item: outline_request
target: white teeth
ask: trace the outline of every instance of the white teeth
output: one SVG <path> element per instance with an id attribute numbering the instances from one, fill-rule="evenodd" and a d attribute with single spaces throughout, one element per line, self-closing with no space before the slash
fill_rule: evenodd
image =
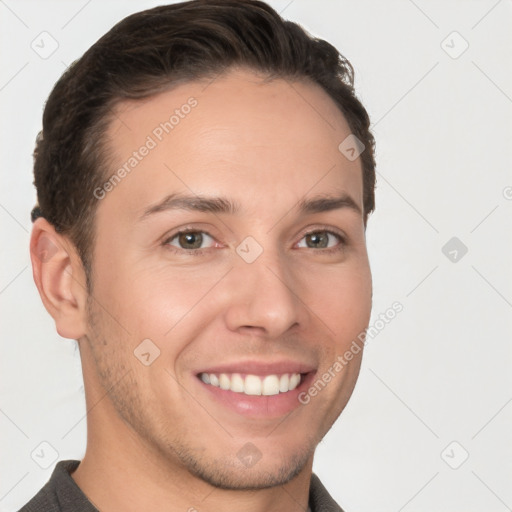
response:
<path id="1" fill-rule="evenodd" d="M 250 374 L 245 376 L 245 380 L 239 373 L 230 374 L 222 373 L 217 376 L 216 374 L 201 373 L 200 377 L 203 382 L 225 390 L 230 390 L 234 392 L 248 394 L 246 395 L 261 396 L 259 395 L 270 396 L 275 395 L 293 390 L 299 385 L 301 378 L 300 373 L 276 375 L 275 374 L 262 377 Z"/>
<path id="2" fill-rule="evenodd" d="M 230 389 L 235 392 L 244 392 L 244 380 L 241 376 L 240 374 L 233 374 L 231 377 L 231 384 Z"/>
<path id="3" fill-rule="evenodd" d="M 287 374 L 283 374 L 280 379 L 279 384 L 279 391 L 281 392 L 285 392 L 289 390 L 289 375 Z"/>
<path id="4" fill-rule="evenodd" d="M 268 375 L 263 379 L 262 388 L 262 395 L 274 395 L 279 393 L 279 378 L 275 375 Z"/>
<path id="5" fill-rule="evenodd" d="M 300 374 L 292 374 L 290 378 L 289 387 L 290 390 L 292 390 L 296 388 L 299 384 L 300 380 Z"/>
<path id="6" fill-rule="evenodd" d="M 260 377 L 253 375 L 247 375 L 245 379 L 244 388 L 244 393 L 248 395 L 262 395 L 262 382 Z"/>
<path id="7" fill-rule="evenodd" d="M 222 373 L 219 377 L 219 384 L 221 389 L 228 390 L 230 387 L 230 380 L 228 376 L 226 374 Z"/>

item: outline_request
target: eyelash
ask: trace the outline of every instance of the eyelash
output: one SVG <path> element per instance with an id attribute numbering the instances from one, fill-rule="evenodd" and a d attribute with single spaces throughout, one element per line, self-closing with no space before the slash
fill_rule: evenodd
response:
<path id="1" fill-rule="evenodd" d="M 174 233 L 170 237 L 166 238 L 162 245 L 166 247 L 171 253 L 180 254 L 186 253 L 193 256 L 199 256 L 203 255 L 212 248 L 198 249 L 188 249 L 176 248 L 168 244 L 181 234 L 194 233 L 201 233 L 209 236 L 215 240 L 215 238 L 206 231 L 197 229 L 184 229 Z M 343 250 L 346 244 L 347 244 L 346 237 L 340 233 L 331 229 L 321 228 L 304 233 L 300 240 L 301 240 L 308 235 L 319 233 L 327 233 L 336 237 L 340 243 L 333 247 L 320 249 L 308 248 L 309 249 L 315 250 L 324 254 L 332 254 Z"/>

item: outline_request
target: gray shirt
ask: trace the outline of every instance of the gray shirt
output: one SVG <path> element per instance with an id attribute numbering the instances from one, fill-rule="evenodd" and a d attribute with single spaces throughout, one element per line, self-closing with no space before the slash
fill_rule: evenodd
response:
<path id="1" fill-rule="evenodd" d="M 70 475 L 79 466 L 80 460 L 66 460 L 58 462 L 49 480 L 41 490 L 25 505 L 18 512 L 99 512 L 97 508 L 91 503 Z M 317 476 L 313 472 L 311 480 L 308 512 L 343 512 L 324 487 Z"/>

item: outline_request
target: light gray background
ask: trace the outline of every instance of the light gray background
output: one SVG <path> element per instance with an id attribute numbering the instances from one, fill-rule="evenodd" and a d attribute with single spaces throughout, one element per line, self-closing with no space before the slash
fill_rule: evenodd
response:
<path id="1" fill-rule="evenodd" d="M 432 511 L 501 512 L 512 508 L 512 378 L 511 365 L 512 143 L 512 4 L 510 0 L 453 1 L 399 0 L 385 1 L 284 1 L 268 2 L 284 15 L 333 44 L 354 63 L 357 91 L 371 116 L 378 147 L 377 211 L 369 221 L 368 242 L 374 281 L 374 305 L 372 323 L 397 300 L 405 308 L 368 344 L 358 385 L 346 410 L 318 448 L 313 469 L 345 511 Z M 0 82 L 1 156 L 0 222 L 2 233 L 0 274 L 1 338 L 1 403 L 0 511 L 16 511 L 46 482 L 54 468 L 52 446 L 60 459 L 83 457 L 85 446 L 85 405 L 76 342 L 59 337 L 33 283 L 29 254 L 30 210 L 35 201 L 31 156 L 45 99 L 65 68 L 122 17 L 159 2 L 31 1 L 0 0 L 1 75 Z M 454 236 L 469 249 L 453 263 L 441 249 Z M 49 50 L 52 44 L 45 31 L 58 42 L 58 49 L 44 60 L 31 48 L 32 41 Z M 470 47 L 460 55 L 466 40 Z M 37 462 L 51 465 L 43 470 Z"/>

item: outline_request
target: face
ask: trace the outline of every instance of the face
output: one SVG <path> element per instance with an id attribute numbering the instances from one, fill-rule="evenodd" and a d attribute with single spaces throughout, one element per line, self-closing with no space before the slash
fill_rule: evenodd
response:
<path id="1" fill-rule="evenodd" d="M 315 448 L 346 405 L 358 377 L 361 350 L 341 366 L 335 364 L 367 327 L 371 308 L 371 279 L 364 236 L 361 160 L 349 161 L 337 148 L 351 130 L 332 100 L 317 86 L 280 80 L 265 83 L 254 73 L 238 69 L 210 83 L 190 83 L 143 101 L 121 103 L 108 132 L 112 168 L 118 177 L 97 192 L 98 202 L 93 270 L 93 296 L 89 301 L 87 335 L 80 339 L 86 385 L 99 385 L 108 391 L 106 413 L 118 416 L 148 450 L 158 454 L 169 468 L 179 467 L 217 487 L 227 488 L 255 488 L 286 483 L 311 463 Z M 104 416 L 99 428 L 106 429 L 115 422 Z"/>

